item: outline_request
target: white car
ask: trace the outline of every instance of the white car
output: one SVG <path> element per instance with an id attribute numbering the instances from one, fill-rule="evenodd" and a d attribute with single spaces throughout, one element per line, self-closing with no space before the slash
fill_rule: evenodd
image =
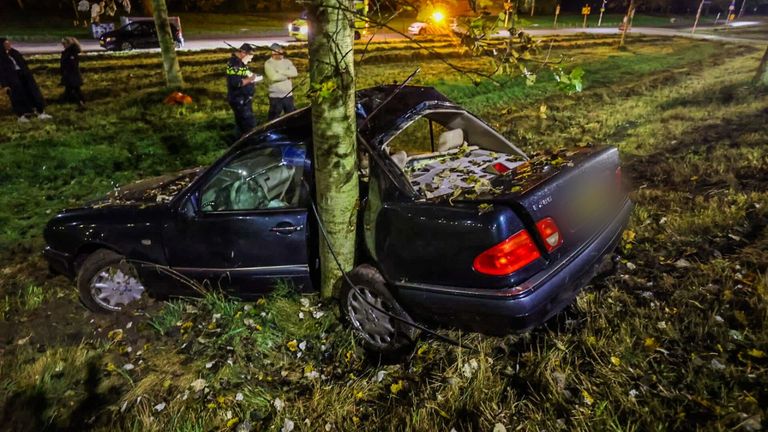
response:
<path id="1" fill-rule="evenodd" d="M 416 36 L 414 35 L 419 35 L 426 34 L 427 30 L 427 23 L 423 22 L 415 22 L 411 24 L 410 25 L 407 30 L 407 33 Z"/>

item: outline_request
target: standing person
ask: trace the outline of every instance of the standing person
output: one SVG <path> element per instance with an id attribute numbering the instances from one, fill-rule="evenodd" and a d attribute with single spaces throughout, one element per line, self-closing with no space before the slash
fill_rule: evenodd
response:
<path id="1" fill-rule="evenodd" d="M 238 50 L 233 53 L 228 62 L 226 71 L 227 85 L 227 99 L 234 113 L 238 137 L 252 130 L 256 125 L 256 121 L 253 113 L 252 104 L 254 92 L 254 83 L 261 81 L 263 77 L 255 74 L 248 69 L 247 64 L 253 59 L 253 48 L 250 44 L 244 43 Z"/>
<path id="2" fill-rule="evenodd" d="M 45 105 L 43 97 L 26 62 L 21 54 L 11 46 L 11 42 L 5 38 L 0 38 L 0 72 L 0 88 L 5 89 L 10 98 L 12 107 L 20 123 L 29 121 L 27 117 L 36 111 L 38 118 L 43 119 L 53 118 L 44 112 Z"/>
<path id="3" fill-rule="evenodd" d="M 80 109 L 85 109 L 85 102 L 81 90 L 83 81 L 79 65 L 79 56 L 81 48 L 77 39 L 73 37 L 64 37 L 61 42 L 64 48 L 62 52 L 60 61 L 61 79 L 61 83 L 65 89 L 62 98 L 63 102 L 69 102 L 78 104 Z"/>
<path id="4" fill-rule="evenodd" d="M 105 1 L 101 0 L 103 1 L 98 2 L 94 2 L 91 6 L 91 23 L 100 23 L 100 17 L 105 11 Z"/>
<path id="5" fill-rule="evenodd" d="M 272 53 L 271 58 L 266 61 L 264 67 L 266 76 L 269 82 L 269 105 L 268 120 L 272 120 L 285 113 L 289 113 L 295 110 L 294 99 L 292 94 L 293 90 L 291 78 L 295 78 L 298 74 L 296 69 L 292 62 L 284 57 L 285 51 L 281 45 L 275 43 L 270 46 Z"/>

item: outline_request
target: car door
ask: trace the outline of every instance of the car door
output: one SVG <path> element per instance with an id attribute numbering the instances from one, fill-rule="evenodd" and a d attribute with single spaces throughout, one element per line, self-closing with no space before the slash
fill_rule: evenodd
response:
<path id="1" fill-rule="evenodd" d="M 178 216 L 171 219 L 165 228 L 164 239 L 169 266 L 180 273 L 243 298 L 251 298 L 269 292 L 281 281 L 287 281 L 299 290 L 310 288 L 307 242 L 307 217 L 306 196 L 301 182 L 305 173 L 305 149 L 299 145 L 279 145 L 245 150 L 235 155 L 216 172 L 207 176 L 199 190 L 192 192 L 183 203 Z"/>

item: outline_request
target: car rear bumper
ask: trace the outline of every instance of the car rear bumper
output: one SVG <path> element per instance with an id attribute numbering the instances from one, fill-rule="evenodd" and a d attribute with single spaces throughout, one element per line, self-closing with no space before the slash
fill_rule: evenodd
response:
<path id="1" fill-rule="evenodd" d="M 70 278 L 74 278 L 75 272 L 72 264 L 73 260 L 71 255 L 53 249 L 49 247 L 46 247 L 43 252 L 44 258 L 48 261 L 51 272 L 64 275 Z"/>
<path id="2" fill-rule="evenodd" d="M 519 286 L 498 290 L 430 285 L 404 282 L 396 283 L 398 300 L 411 316 L 424 321 L 495 335 L 506 334 L 514 330 L 522 330 L 538 326 L 569 305 L 580 290 L 593 278 L 597 271 L 620 241 L 622 232 L 626 226 L 633 204 L 627 199 L 623 204 L 618 214 L 604 230 L 594 236 L 580 248 L 529 279 Z"/>

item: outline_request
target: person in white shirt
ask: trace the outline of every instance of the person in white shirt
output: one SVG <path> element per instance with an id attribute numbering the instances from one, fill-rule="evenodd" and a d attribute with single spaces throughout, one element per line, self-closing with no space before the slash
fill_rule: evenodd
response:
<path id="1" fill-rule="evenodd" d="M 293 88 L 291 78 L 295 78 L 298 74 L 296 69 L 292 62 L 285 57 L 285 50 L 280 44 L 272 44 L 270 48 L 272 52 L 271 58 L 264 63 L 265 75 L 269 84 L 268 90 L 269 96 L 269 105 L 268 120 L 274 119 L 285 113 L 291 112 L 295 110 L 293 94 Z"/>

